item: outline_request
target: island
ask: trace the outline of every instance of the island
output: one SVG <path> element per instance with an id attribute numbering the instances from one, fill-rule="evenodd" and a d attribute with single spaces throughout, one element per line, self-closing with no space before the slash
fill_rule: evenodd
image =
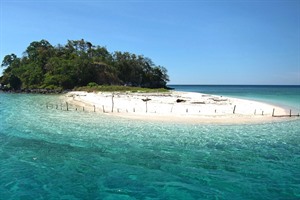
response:
<path id="1" fill-rule="evenodd" d="M 63 45 L 60 44 L 53 46 L 46 40 L 37 41 L 31 42 L 23 54 L 21 58 L 17 57 L 14 53 L 5 56 L 1 65 L 4 69 L 3 75 L 0 79 L 1 89 L 8 91 L 43 91 L 47 90 L 56 91 L 70 90 L 79 87 L 90 85 L 104 85 L 131 86 L 145 88 L 165 88 L 169 79 L 166 68 L 159 65 L 155 65 L 151 59 L 142 55 L 137 55 L 133 53 L 116 51 L 111 53 L 104 47 L 99 45 L 95 46 L 90 42 L 82 40 L 68 40 L 67 44 Z"/>
<path id="2" fill-rule="evenodd" d="M 64 91 L 69 92 L 61 98 L 68 106 L 67 110 L 80 110 L 91 111 L 134 119 L 178 122 L 209 123 L 228 123 L 261 122 L 279 120 L 274 116 L 288 116 L 288 110 L 277 106 L 259 102 L 199 93 L 172 91 L 166 86 L 169 79 L 166 68 L 155 64 L 151 59 L 134 53 L 116 51 L 111 54 L 106 47 L 96 46 L 82 39 L 80 40 L 68 40 L 67 44 L 63 45 L 52 46 L 47 40 L 35 41 L 29 44 L 21 59 L 14 54 L 6 55 L 3 60 L 1 66 L 5 68 L 3 75 L 0 79 L 1 89 L 5 91 L 22 92 L 55 93 Z"/>

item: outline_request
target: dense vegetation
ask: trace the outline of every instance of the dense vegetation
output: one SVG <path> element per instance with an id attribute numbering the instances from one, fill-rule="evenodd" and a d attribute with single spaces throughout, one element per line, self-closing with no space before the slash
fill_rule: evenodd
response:
<path id="1" fill-rule="evenodd" d="M 3 75 L 0 79 L 0 83 L 10 89 L 16 90 L 25 89 L 72 89 L 76 87 L 87 86 L 90 82 L 93 86 L 102 85 L 119 85 L 136 86 L 146 88 L 165 88 L 168 80 L 167 70 L 161 66 L 157 66 L 148 58 L 141 55 L 137 55 L 127 52 L 118 52 L 111 53 L 104 47 L 98 46 L 94 46 L 89 42 L 87 42 L 83 40 L 69 40 L 66 45 L 62 45 L 52 46 L 47 40 L 35 41 L 31 43 L 23 54 L 23 58 L 19 58 L 14 54 L 4 56 L 1 66 L 5 68 Z"/>
<path id="2" fill-rule="evenodd" d="M 90 83 L 86 86 L 80 87 L 76 87 L 75 90 L 78 91 L 83 91 L 92 92 L 96 91 L 109 92 L 128 92 L 139 93 L 143 93 L 164 92 L 168 92 L 171 90 L 164 88 L 155 88 L 157 89 L 149 88 L 134 87 L 128 86 L 115 86 L 117 85 L 112 86 L 102 85 L 98 85 L 94 83 Z"/>

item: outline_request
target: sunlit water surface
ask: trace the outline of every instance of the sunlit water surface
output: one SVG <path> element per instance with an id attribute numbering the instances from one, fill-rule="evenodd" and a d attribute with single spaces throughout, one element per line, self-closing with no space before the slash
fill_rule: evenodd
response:
<path id="1" fill-rule="evenodd" d="M 282 122 L 246 125 L 199 125 L 133 121 L 104 115 L 99 113 L 76 111 L 63 111 L 59 109 L 47 109 L 46 104 L 50 102 L 60 102 L 59 96 L 48 95 L 0 94 L 0 199 L 141 199 L 296 199 L 300 199 L 300 119 Z"/>

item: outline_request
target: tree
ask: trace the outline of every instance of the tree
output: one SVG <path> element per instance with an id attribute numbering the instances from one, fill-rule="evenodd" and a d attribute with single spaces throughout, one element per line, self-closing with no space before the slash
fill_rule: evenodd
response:
<path id="1" fill-rule="evenodd" d="M 3 60 L 1 66 L 2 67 L 9 67 L 17 58 L 18 57 L 14 54 L 9 54 L 11 55 L 6 55 Z"/>
<path id="2" fill-rule="evenodd" d="M 50 56 L 51 56 L 48 51 L 54 47 L 46 40 L 42 40 L 38 42 L 36 41 L 35 41 L 31 43 L 30 44 L 27 48 L 25 52 L 29 58 L 30 59 L 34 60 L 39 59 L 46 58 Z"/>
<path id="3" fill-rule="evenodd" d="M 15 76 L 16 75 L 11 75 L 9 79 L 9 83 L 11 87 L 15 90 L 17 90 L 21 89 L 22 83 L 19 77 Z"/>

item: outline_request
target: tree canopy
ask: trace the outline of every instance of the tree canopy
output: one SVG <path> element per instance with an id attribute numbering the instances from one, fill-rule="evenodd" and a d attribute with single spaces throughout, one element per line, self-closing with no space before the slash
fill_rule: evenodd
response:
<path id="1" fill-rule="evenodd" d="M 67 45 L 61 45 L 53 46 L 45 40 L 31 42 L 23 54 L 23 57 L 19 58 L 14 54 L 6 55 L 3 60 L 1 66 L 5 68 L 3 75 L 0 79 L 0 83 L 9 87 L 14 90 L 25 89 L 35 89 L 39 88 L 48 89 L 72 89 L 75 87 L 85 86 L 90 83 L 94 83 L 100 85 L 125 85 L 152 88 L 164 88 L 169 80 L 166 68 L 154 64 L 151 59 L 143 56 L 127 52 L 122 52 L 118 51 L 111 53 L 105 47 L 95 46 L 92 43 L 82 40 L 68 40 Z"/>

